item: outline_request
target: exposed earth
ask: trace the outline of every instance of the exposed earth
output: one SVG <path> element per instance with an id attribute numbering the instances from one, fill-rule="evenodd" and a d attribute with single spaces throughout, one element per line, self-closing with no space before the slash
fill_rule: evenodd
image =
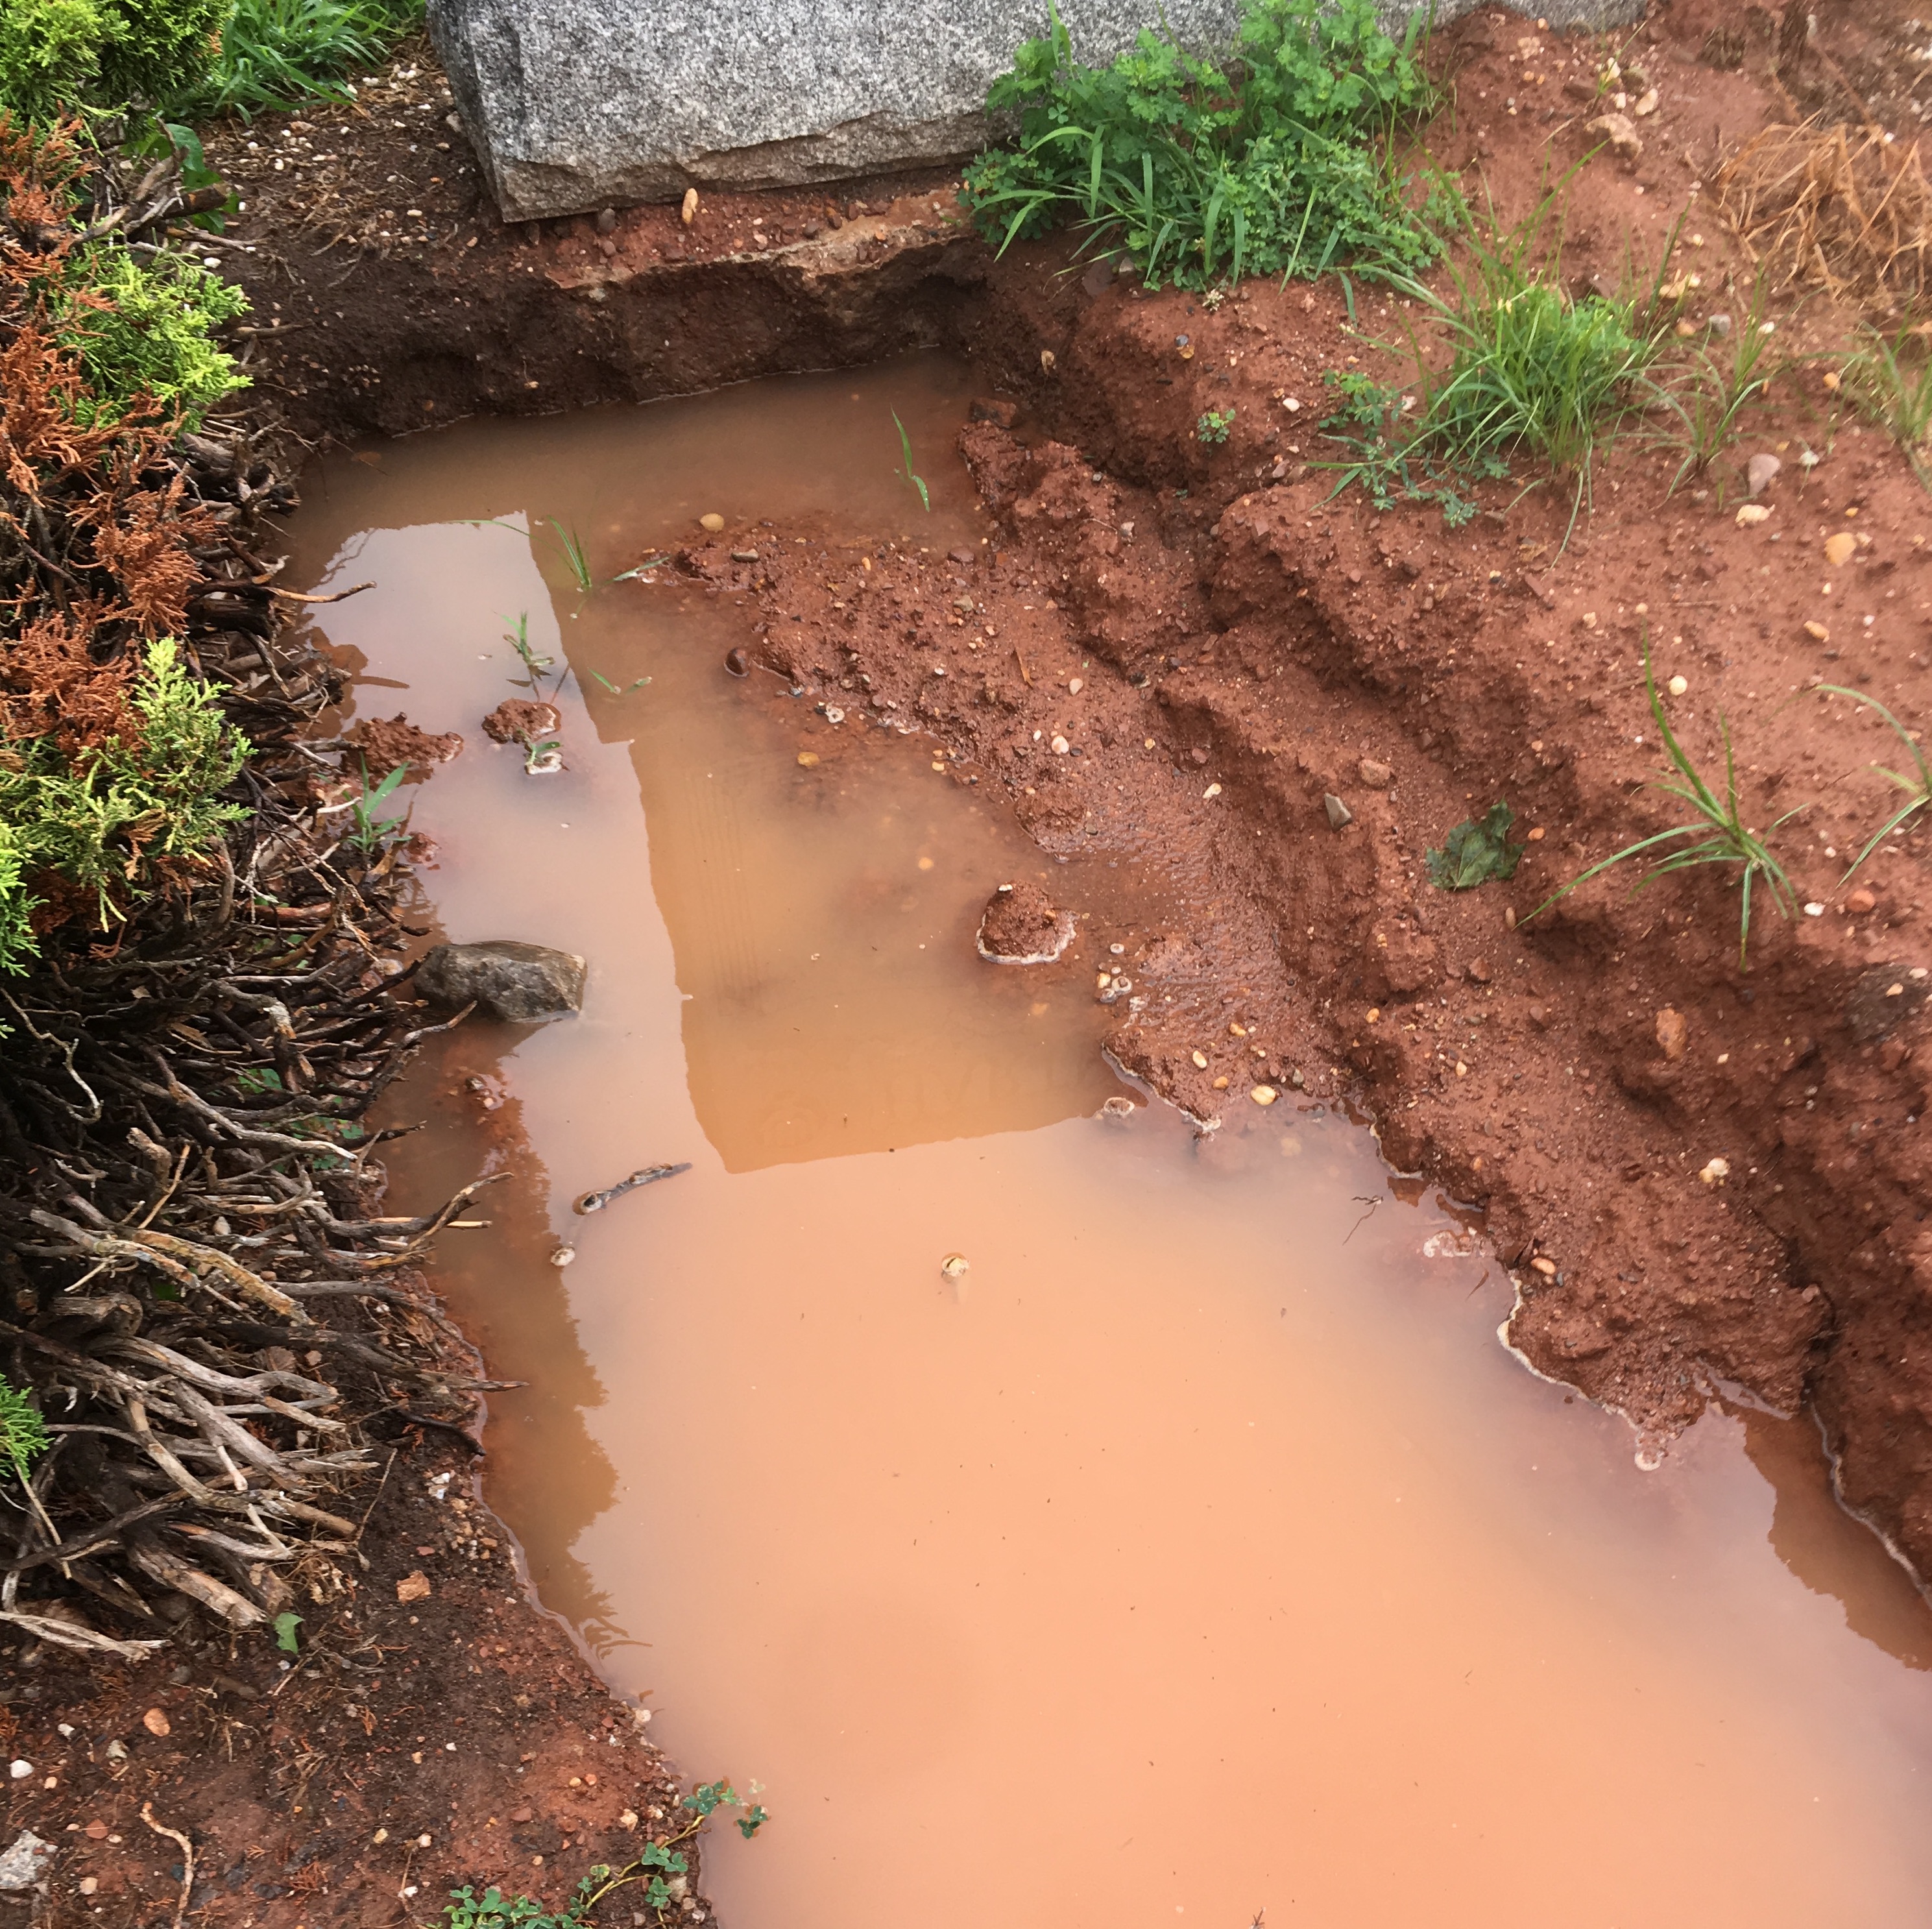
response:
<path id="1" fill-rule="evenodd" d="M 974 357 L 986 396 L 960 444 L 982 497 L 984 538 L 950 554 L 806 526 L 710 533 L 694 529 L 677 566 L 754 614 L 763 657 L 801 688 L 800 741 L 828 761 L 869 720 L 928 731 L 959 782 L 1000 785 L 1047 851 L 1138 851 L 1165 877 L 1163 913 L 1088 902 L 1067 958 L 1118 1013 L 1114 1054 L 1205 1125 L 1299 1094 L 1360 1112 L 1393 1162 L 1474 1208 L 1520 1293 L 1509 1337 L 1532 1366 L 1626 1414 L 1653 1454 L 1716 1396 L 1817 1414 L 1842 1499 L 1922 1576 L 1932 1572 L 1932 1252 L 1924 1108 L 1928 842 L 1916 815 L 1845 876 L 1900 796 L 1870 770 L 1907 752 L 1856 691 L 1917 728 L 1932 709 L 1932 514 L 1906 458 L 1829 378 L 1862 312 L 1853 291 L 1793 286 L 1767 296 L 1784 368 L 1726 457 L 1674 487 L 1682 452 L 1638 434 L 1612 450 L 1572 530 L 1573 488 L 1529 473 L 1478 487 L 1480 514 L 1453 530 L 1436 507 L 1337 493 L 1325 374 L 1356 367 L 1401 380 L 1412 308 L 1361 286 L 1250 283 L 1220 302 L 1142 290 L 1049 242 L 992 258 L 937 176 L 794 195 L 707 196 L 688 226 L 675 207 L 506 229 L 484 204 L 437 71 L 418 44 L 342 112 L 271 118 L 209 142 L 246 204 L 226 259 L 254 298 L 251 372 L 295 436 L 356 442 L 460 418 L 635 399 L 940 344 Z M 11 1820 L 65 1846 L 44 1920 L 172 1921 L 181 1856 L 139 1814 L 193 1834 L 201 1918 L 268 1925 L 426 1920 L 454 1881 L 502 1876 L 556 1901 L 590 1862 L 623 1860 L 626 1814 L 670 1807 L 667 1769 L 556 1626 L 531 1606 L 447 1442 L 400 1447 L 360 1541 L 370 1564 L 353 1594 L 316 1604 L 297 1666 L 203 1648 L 142 1667 L 86 1671 L 50 1652 L 10 1690 Z M 1616 50 L 1658 93 L 1633 157 L 1597 148 L 1578 88 L 1605 50 L 1497 12 L 1470 17 L 1436 43 L 1456 104 L 1429 130 L 1435 153 L 1515 218 L 1575 161 L 1563 270 L 1575 288 L 1655 265 L 1668 236 L 1693 332 L 1752 326 L 1754 270 L 1717 200 L 1720 167 L 1765 127 L 1816 112 L 1912 136 L 1932 103 L 1924 28 L 1900 5 L 1825 4 L 1793 43 L 1778 15 L 1721 0 L 1677 0 Z M 1647 644 L 1670 724 L 1707 777 L 1721 770 L 1727 727 L 1745 808 L 1779 833 L 1797 914 L 1758 898 L 1742 969 L 1735 876 L 1708 867 L 1633 892 L 1627 866 L 1530 916 L 1559 885 L 1676 815 L 1642 674 Z M 1432 884 L 1424 854 L 1501 800 L 1516 813 L 1514 877 L 1460 892 Z M 1232 416 L 1225 442 L 1200 439 L 1207 412 Z"/>

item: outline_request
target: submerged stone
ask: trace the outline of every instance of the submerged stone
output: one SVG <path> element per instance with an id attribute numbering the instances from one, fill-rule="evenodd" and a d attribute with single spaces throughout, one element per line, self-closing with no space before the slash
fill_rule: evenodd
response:
<path id="1" fill-rule="evenodd" d="M 445 1010 L 454 1010 L 473 1003 L 484 1015 L 506 1022 L 526 1022 L 580 1009 L 586 968 L 584 958 L 545 946 L 513 940 L 437 946 L 428 954 L 416 976 L 416 985 L 432 1004 Z"/>

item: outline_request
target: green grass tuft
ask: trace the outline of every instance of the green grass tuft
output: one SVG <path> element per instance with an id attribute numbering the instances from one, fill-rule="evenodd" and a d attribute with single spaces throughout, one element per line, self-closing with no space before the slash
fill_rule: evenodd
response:
<path id="1" fill-rule="evenodd" d="M 988 98 L 992 112 L 1018 117 L 1018 146 L 982 153 L 966 171 L 965 197 L 986 236 L 1001 248 L 1073 218 L 1088 228 L 1087 246 L 1130 259 L 1148 286 L 1206 287 L 1256 272 L 1311 276 L 1358 259 L 1417 270 L 1434 258 L 1435 244 L 1408 208 L 1390 148 L 1396 124 L 1428 105 L 1432 90 L 1414 53 L 1420 16 L 1399 44 L 1380 29 L 1372 0 L 1248 0 L 1232 61 L 1220 68 L 1148 29 L 1108 69 L 1081 65 L 1056 8 L 1047 37 L 1025 43 Z"/>
<path id="2" fill-rule="evenodd" d="M 248 121 L 260 112 L 292 110 L 314 100 L 347 100 L 355 98 L 351 76 L 378 66 L 400 37 L 421 22 L 424 0 L 236 0 L 221 25 L 220 50 L 196 83 L 175 94 L 167 105 L 177 118 L 197 122 L 231 116 Z"/>

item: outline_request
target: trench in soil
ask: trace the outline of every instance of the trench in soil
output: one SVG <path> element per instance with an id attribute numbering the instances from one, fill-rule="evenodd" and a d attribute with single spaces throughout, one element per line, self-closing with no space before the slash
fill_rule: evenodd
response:
<path id="1" fill-rule="evenodd" d="M 889 539 L 944 550 L 980 539 L 970 484 L 952 448 L 972 385 L 965 364 L 926 357 L 860 373 L 772 380 L 700 398 L 532 422 L 472 424 L 328 462 L 311 480 L 297 536 L 296 580 L 380 586 L 320 620 L 359 676 L 356 710 L 466 735 L 464 754 L 405 794 L 437 854 L 420 872 L 430 922 L 451 938 L 522 938 L 584 953 L 592 968 L 581 1017 L 538 1028 L 464 1025 L 394 1108 L 430 1128 L 393 1148 L 394 1210 L 411 1210 L 487 1165 L 512 1174 L 446 1244 L 437 1283 L 496 1372 L 530 1382 L 493 1402 L 484 1493 L 521 1541 L 532 1584 L 690 1772 L 760 1781 L 773 1822 L 713 1852 L 707 1886 L 736 1929 L 1191 1922 L 1522 1924 L 1906 1922 L 1928 1890 L 1932 1642 L 1923 1603 L 1874 1539 L 1833 1508 L 1810 1424 L 1737 1408 L 1712 1414 L 1646 1473 L 1623 1424 L 1525 1372 L 1496 1340 L 1510 1291 L 1477 1229 L 1388 1172 L 1365 1127 L 1290 1094 L 1207 1138 L 1109 1070 L 1094 987 L 1106 933 L 1158 926 L 1167 892 L 1159 850 L 1122 844 L 1070 864 L 1047 857 L 926 737 L 814 716 L 770 673 L 724 674 L 753 613 L 665 573 L 576 592 L 544 518 L 580 532 L 600 579 L 683 542 L 706 511 L 788 544 L 792 518 L 836 514 L 850 558 Z M 566 772 L 533 778 L 476 726 L 522 674 L 502 634 L 517 614 L 561 670 Z M 1076 944 L 1056 965 L 1001 969 L 974 955 L 976 920 L 994 885 L 1023 878 L 1080 915 Z M 570 1202 L 642 1166 L 688 1159 L 692 1171 L 580 1218 Z M 899 475 L 896 410 L 933 496 L 928 516 Z"/>

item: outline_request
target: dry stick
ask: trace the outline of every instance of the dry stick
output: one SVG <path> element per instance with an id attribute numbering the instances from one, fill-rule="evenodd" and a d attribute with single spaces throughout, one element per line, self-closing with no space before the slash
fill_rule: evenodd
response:
<path id="1" fill-rule="evenodd" d="M 172 1929 L 181 1929 L 190 1898 L 194 1880 L 194 1856 L 192 1842 L 187 1834 L 156 1821 L 152 1816 L 151 1802 L 144 1802 L 140 1811 L 141 1819 L 156 1834 L 172 1840 L 182 1847 L 184 1856 L 183 1876 L 180 1896 L 176 1907 Z"/>

